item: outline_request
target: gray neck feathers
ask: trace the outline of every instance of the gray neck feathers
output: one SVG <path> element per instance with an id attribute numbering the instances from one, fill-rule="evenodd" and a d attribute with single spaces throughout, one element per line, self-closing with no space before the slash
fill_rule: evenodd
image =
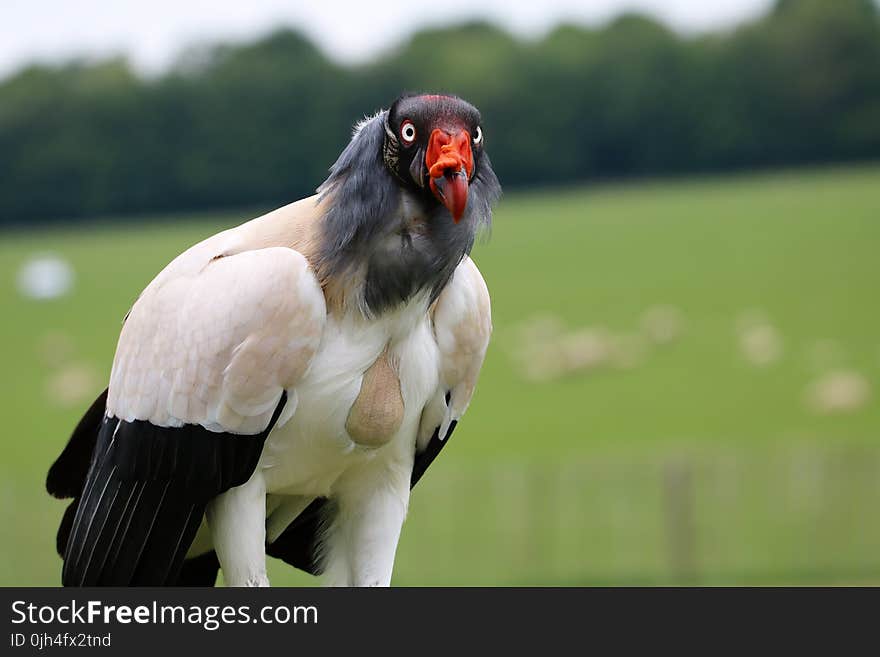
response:
<path id="1" fill-rule="evenodd" d="M 485 155 L 470 186 L 467 210 L 459 223 L 455 224 L 444 207 L 433 201 L 427 192 L 408 186 L 393 175 L 386 166 L 387 152 L 385 122 L 386 112 L 382 112 L 358 126 L 353 138 L 331 169 L 330 176 L 317 190 L 327 208 L 322 218 L 320 246 L 315 265 L 321 279 L 347 288 L 346 299 L 351 298 L 366 316 L 375 316 L 395 308 L 429 289 L 428 301 L 433 300 L 448 282 L 455 268 L 471 249 L 478 227 L 490 223 L 492 206 L 500 194 L 500 187 Z"/>

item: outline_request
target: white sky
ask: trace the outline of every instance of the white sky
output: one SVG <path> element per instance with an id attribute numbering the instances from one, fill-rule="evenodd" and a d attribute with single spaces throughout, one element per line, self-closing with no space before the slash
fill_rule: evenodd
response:
<path id="1" fill-rule="evenodd" d="M 395 45 L 421 26 L 447 24 L 474 18 L 486 18 L 518 34 L 536 37 L 563 19 L 597 25 L 625 10 L 634 9 L 648 13 L 683 31 L 698 31 L 727 26 L 764 12 L 772 0 L 531 0 L 527 1 L 477 0 L 361 0 L 356 2 L 269 0 L 0 0 L 0 78 L 29 61 L 59 61 L 75 55 L 103 56 L 118 53 L 126 53 L 140 71 L 157 72 L 167 67 L 184 46 L 194 43 L 221 40 L 247 40 L 284 24 L 302 29 L 329 55 L 341 61 L 357 61 Z"/>

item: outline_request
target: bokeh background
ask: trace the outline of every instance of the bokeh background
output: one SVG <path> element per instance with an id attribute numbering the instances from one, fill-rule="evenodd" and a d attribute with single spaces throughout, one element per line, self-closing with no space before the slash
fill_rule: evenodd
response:
<path id="1" fill-rule="evenodd" d="M 416 490 L 398 554 L 395 584 L 862 584 L 880 581 L 880 13 L 874 0 L 778 0 L 774 2 L 697 2 L 505 3 L 370 3 L 356 10 L 328 3 L 333 20 L 279 13 L 277 2 L 254 2 L 243 33 L 213 30 L 224 2 L 190 39 L 174 31 L 176 13 L 126 2 L 127 19 L 114 3 L 88 0 L 70 17 L 61 2 L 35 2 L 39 10 L 3 6 L 7 47 L 0 48 L 0 516 L 0 585 L 55 585 L 61 572 L 53 538 L 64 504 L 45 495 L 43 476 L 83 411 L 106 383 L 121 319 L 140 290 L 177 252 L 213 233 L 312 192 L 347 141 L 352 124 L 407 90 L 454 91 L 482 109 L 488 151 L 506 191 L 490 234 L 473 254 L 492 291 L 496 332 L 473 405 L 446 451 Z M 125 41 L 139 21 L 151 21 L 152 50 Z M 276 564 L 269 573 L 276 585 L 315 581 Z M 86 29 L 113 14 L 117 19 L 106 30 Z"/>

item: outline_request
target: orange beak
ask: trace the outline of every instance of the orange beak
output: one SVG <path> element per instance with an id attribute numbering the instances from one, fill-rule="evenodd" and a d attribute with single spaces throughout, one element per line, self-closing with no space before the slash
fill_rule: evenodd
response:
<path id="1" fill-rule="evenodd" d="M 473 171 L 473 158 L 470 144 L 471 140 L 469 134 L 465 129 L 453 135 L 441 129 L 436 129 L 430 134 L 425 160 L 426 167 L 430 177 L 429 186 L 436 198 L 447 207 L 454 221 L 458 223 L 466 209 L 468 192 L 468 182 Z"/>

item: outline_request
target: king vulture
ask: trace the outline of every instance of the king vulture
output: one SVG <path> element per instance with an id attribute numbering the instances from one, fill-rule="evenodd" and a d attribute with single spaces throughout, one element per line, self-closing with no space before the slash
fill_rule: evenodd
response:
<path id="1" fill-rule="evenodd" d="M 56 535 L 64 585 L 213 585 L 220 568 L 228 586 L 266 586 L 266 554 L 342 586 L 388 586 L 411 490 L 445 444 L 472 397 L 491 333 L 489 293 L 470 253 L 478 228 L 488 225 L 501 189 L 486 153 L 480 114 L 469 102 L 448 95 L 405 95 L 371 118 L 362 121 L 316 194 L 203 240 L 172 260 L 142 292 L 122 324 L 108 387 L 89 408 L 48 473 L 47 488 L 54 497 L 72 498 Z"/>

